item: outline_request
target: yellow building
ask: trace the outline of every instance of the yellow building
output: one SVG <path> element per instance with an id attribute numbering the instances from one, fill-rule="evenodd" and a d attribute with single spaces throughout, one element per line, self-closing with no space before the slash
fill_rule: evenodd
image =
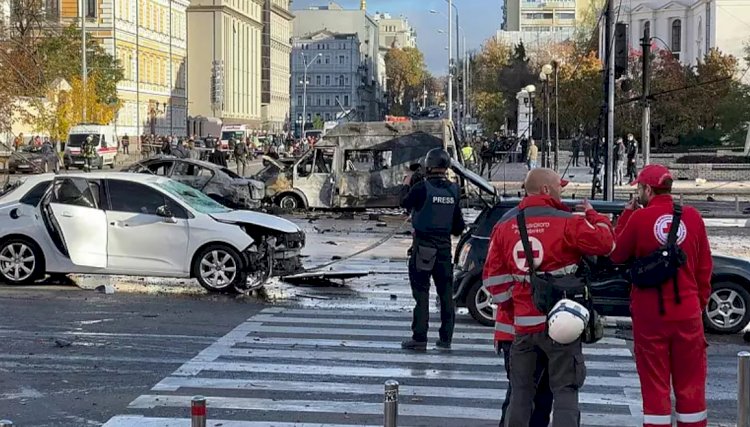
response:
<path id="1" fill-rule="evenodd" d="M 294 16 L 289 12 L 290 0 L 267 0 L 264 9 L 264 30 L 263 57 L 268 56 L 268 61 L 262 61 L 263 67 L 262 113 L 263 123 L 263 129 L 272 132 L 281 132 L 289 119 L 290 101 L 290 57 L 292 50 L 290 40 L 292 36 L 292 23 Z"/>
<path id="2" fill-rule="evenodd" d="M 187 11 L 188 20 L 189 56 L 192 60 L 188 64 L 189 112 L 190 117 L 200 116 L 220 118 L 225 124 L 245 124 L 259 130 L 262 125 L 261 92 L 261 47 L 263 24 L 262 17 L 265 0 L 192 0 Z M 223 88 L 217 97 L 214 86 L 216 82 Z M 213 66 L 220 63 L 220 68 Z"/>
<path id="3" fill-rule="evenodd" d="M 185 135 L 187 126 L 186 59 L 187 31 L 186 9 L 189 4 L 189 0 L 83 0 L 85 4 L 87 34 L 100 42 L 110 54 L 119 60 L 124 70 L 124 78 L 118 85 L 118 96 L 123 104 L 115 121 L 118 135 L 166 134 Z M 63 22 L 79 21 L 81 0 L 60 0 L 60 17 Z"/>

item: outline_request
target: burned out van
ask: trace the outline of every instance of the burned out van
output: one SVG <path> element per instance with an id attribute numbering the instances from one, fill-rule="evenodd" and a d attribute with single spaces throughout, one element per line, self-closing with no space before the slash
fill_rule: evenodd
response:
<path id="1" fill-rule="evenodd" d="M 338 209 L 389 208 L 398 207 L 400 191 L 404 177 L 412 165 L 418 164 L 431 149 L 441 147 L 447 150 L 453 159 L 459 160 L 455 136 L 450 122 L 445 120 L 430 121 L 390 122 L 359 122 L 342 124 L 328 132 L 323 140 L 293 163 L 284 163 L 267 159 L 268 165 L 254 177 L 266 183 L 266 196 L 268 200 L 284 208 Z"/>

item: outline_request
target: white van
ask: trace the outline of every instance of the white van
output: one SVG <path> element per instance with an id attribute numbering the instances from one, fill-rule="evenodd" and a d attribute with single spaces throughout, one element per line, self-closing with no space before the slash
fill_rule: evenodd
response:
<path id="1" fill-rule="evenodd" d="M 222 150 L 229 150 L 229 140 L 233 138 L 240 141 L 246 141 L 246 138 L 250 136 L 250 130 L 247 125 L 224 125 L 221 127 L 220 148 Z"/>
<path id="2" fill-rule="evenodd" d="M 72 167 L 83 169 L 85 161 L 82 151 L 82 146 L 88 137 L 92 136 L 96 149 L 97 157 L 92 161 L 91 166 L 100 169 L 107 165 L 114 170 L 115 159 L 118 152 L 119 142 L 113 126 L 109 125 L 76 125 L 70 129 L 64 151 L 64 166 L 66 170 Z"/>

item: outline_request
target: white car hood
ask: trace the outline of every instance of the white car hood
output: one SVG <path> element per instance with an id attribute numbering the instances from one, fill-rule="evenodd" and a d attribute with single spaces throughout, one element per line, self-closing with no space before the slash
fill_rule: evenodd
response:
<path id="1" fill-rule="evenodd" d="M 251 224 L 286 233 L 296 233 L 302 231 L 299 227 L 291 221 L 275 216 L 267 214 L 251 211 L 234 210 L 226 213 L 216 213 L 209 215 L 214 219 L 225 222 L 240 223 Z"/>

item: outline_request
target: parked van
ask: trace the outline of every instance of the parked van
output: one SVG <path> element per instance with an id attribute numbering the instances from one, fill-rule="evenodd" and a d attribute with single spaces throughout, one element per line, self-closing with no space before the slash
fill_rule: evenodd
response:
<path id="1" fill-rule="evenodd" d="M 240 141 L 245 141 L 247 137 L 251 136 L 251 131 L 247 125 L 224 125 L 221 127 L 220 148 L 222 150 L 229 150 L 229 140 L 233 138 Z"/>
<path id="2" fill-rule="evenodd" d="M 115 160 L 118 152 L 119 142 L 113 126 L 109 125 L 99 125 L 83 124 L 72 127 L 68 134 L 68 139 L 65 145 L 63 160 L 65 169 L 72 167 L 83 169 L 85 161 L 82 151 L 82 147 L 87 138 L 91 136 L 96 149 L 97 156 L 91 161 L 91 166 L 100 169 L 107 165 L 114 170 Z"/>
<path id="3" fill-rule="evenodd" d="M 431 149 L 443 147 L 457 163 L 458 161 L 456 141 L 451 123 L 447 120 L 390 123 L 382 122 L 357 122 L 341 124 L 327 133 L 324 138 L 292 164 L 264 157 L 268 164 L 255 178 L 266 183 L 266 196 L 268 200 L 286 209 L 306 208 L 321 209 L 352 208 L 395 208 L 399 206 L 399 195 L 405 174 L 415 165 L 419 163 Z"/>

